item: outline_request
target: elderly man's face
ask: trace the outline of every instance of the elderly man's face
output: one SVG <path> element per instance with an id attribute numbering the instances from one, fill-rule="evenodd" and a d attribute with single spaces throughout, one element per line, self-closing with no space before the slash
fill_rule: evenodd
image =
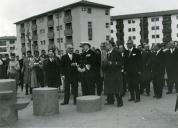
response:
<path id="1" fill-rule="evenodd" d="M 73 46 L 71 45 L 67 45 L 67 52 L 71 54 L 73 53 Z"/>
<path id="2" fill-rule="evenodd" d="M 133 47 L 133 41 L 128 41 L 127 43 L 127 47 L 128 49 L 132 49 Z"/>
<path id="3" fill-rule="evenodd" d="M 49 50 L 48 54 L 50 58 L 54 57 L 54 52 L 51 50 Z"/>

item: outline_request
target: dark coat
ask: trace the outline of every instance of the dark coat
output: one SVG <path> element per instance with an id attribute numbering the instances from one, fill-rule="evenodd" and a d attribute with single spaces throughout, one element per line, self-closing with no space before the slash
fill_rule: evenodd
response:
<path id="1" fill-rule="evenodd" d="M 127 74 L 128 77 L 132 77 L 136 78 L 140 77 L 137 75 L 139 74 L 137 73 L 142 71 L 142 60 L 141 53 L 138 49 L 134 48 L 133 48 L 132 52 L 131 52 L 129 57 L 129 52 L 127 49 L 125 53 L 124 66 L 124 70 Z"/>
<path id="2" fill-rule="evenodd" d="M 69 57 L 68 54 L 64 54 L 66 55 L 62 56 L 61 63 L 61 71 L 62 75 L 64 75 L 66 79 L 77 80 L 78 80 L 78 74 L 79 74 L 76 66 L 71 66 L 72 63 L 77 63 L 78 65 L 79 61 L 80 58 L 78 57 L 80 56 L 74 53 L 73 54 L 72 61 Z"/>
<path id="3" fill-rule="evenodd" d="M 173 53 L 172 54 L 170 50 L 169 50 L 164 53 L 165 55 L 165 64 L 166 70 L 168 74 L 169 75 L 175 75 L 173 76 L 178 75 L 178 69 L 176 68 L 178 65 L 178 49 L 175 49 Z"/>
<path id="4" fill-rule="evenodd" d="M 156 53 L 155 52 L 152 58 L 152 74 L 153 76 L 158 75 L 164 77 L 165 72 L 164 57 L 165 57 L 163 51 L 161 50 L 158 54 Z"/>
<path id="5" fill-rule="evenodd" d="M 102 68 L 104 72 L 105 76 L 104 74 L 104 90 L 105 94 L 118 94 L 118 93 L 122 94 L 123 92 L 123 82 L 121 70 L 123 63 L 122 55 L 115 49 L 113 49 L 113 50 L 107 57 L 107 61 L 103 64 L 103 68 Z"/>
<path id="6" fill-rule="evenodd" d="M 61 84 L 60 75 L 61 69 L 60 65 L 61 67 L 61 63 L 59 58 L 55 57 L 53 62 L 51 62 L 49 58 L 45 60 L 44 65 L 45 79 L 45 83 L 48 84 L 46 85 L 50 87 L 54 87 L 58 88 Z"/>

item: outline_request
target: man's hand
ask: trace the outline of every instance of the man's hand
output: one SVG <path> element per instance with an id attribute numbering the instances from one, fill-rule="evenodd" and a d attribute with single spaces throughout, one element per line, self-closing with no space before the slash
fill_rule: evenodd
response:
<path id="1" fill-rule="evenodd" d="M 113 63 L 110 61 L 107 63 L 111 65 Z"/>

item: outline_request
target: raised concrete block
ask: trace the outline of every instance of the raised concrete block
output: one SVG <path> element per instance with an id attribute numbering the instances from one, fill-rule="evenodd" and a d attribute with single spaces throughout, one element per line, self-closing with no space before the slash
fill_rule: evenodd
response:
<path id="1" fill-rule="evenodd" d="M 78 97 L 77 100 L 77 106 L 76 104 L 77 108 L 77 111 L 85 113 L 91 112 L 95 112 L 101 110 L 102 108 L 102 100 L 100 96 L 81 96 L 83 97 Z"/>
<path id="2" fill-rule="evenodd" d="M 18 115 L 16 114 L 18 114 L 14 106 L 15 102 L 16 102 L 14 98 L 14 94 L 13 91 L 0 91 L 0 127 L 5 126 L 11 125 L 15 123 L 18 119 Z"/>
<path id="3" fill-rule="evenodd" d="M 43 116 L 54 115 L 59 113 L 59 108 L 58 93 L 58 89 L 56 88 L 36 88 L 34 89 L 33 90 L 33 112 L 35 116 Z"/>

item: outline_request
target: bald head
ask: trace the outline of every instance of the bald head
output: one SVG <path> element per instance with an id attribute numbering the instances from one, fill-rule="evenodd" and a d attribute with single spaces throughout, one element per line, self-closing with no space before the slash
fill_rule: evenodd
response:
<path id="1" fill-rule="evenodd" d="M 127 44 L 127 48 L 130 49 L 132 49 L 134 45 L 133 40 L 128 40 Z"/>
<path id="2" fill-rule="evenodd" d="M 66 47 L 67 54 L 68 53 L 72 54 L 73 52 L 73 45 L 72 44 L 67 44 Z"/>

